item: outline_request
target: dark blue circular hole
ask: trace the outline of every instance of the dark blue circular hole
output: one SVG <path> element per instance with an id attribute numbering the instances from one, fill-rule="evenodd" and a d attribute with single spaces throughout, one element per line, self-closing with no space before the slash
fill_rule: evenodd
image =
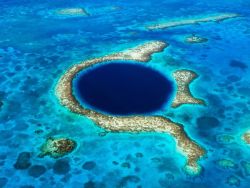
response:
<path id="1" fill-rule="evenodd" d="M 76 76 L 73 83 L 73 90 L 77 100 L 83 105 L 87 106 L 97 111 L 115 115 L 134 115 L 151 113 L 162 109 L 167 102 L 171 99 L 174 88 L 173 83 L 159 72 L 151 68 L 137 63 L 125 62 L 116 62 L 104 63 L 85 70 Z"/>

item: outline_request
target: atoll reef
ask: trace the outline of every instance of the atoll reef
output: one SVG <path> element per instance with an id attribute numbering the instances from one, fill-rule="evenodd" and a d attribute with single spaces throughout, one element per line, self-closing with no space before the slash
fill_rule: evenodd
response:
<path id="1" fill-rule="evenodd" d="M 54 158 L 58 158 L 68 154 L 72 152 L 76 147 L 76 142 L 73 140 L 66 138 L 48 138 L 45 143 L 41 146 L 41 152 L 39 155 L 39 157 L 43 157 L 47 155 L 52 157 Z"/>
<path id="2" fill-rule="evenodd" d="M 4 0 L 0 5 L 0 98 L 0 188 L 60 188 L 64 187 L 99 188 L 250 188 L 250 14 L 250 0 L 213 1 L 209 0 L 193 1 L 182 0 L 142 1 L 126 0 L 122 1 L 46 0 Z"/>
<path id="3" fill-rule="evenodd" d="M 86 109 L 82 106 L 81 106 L 72 93 L 72 81 L 77 73 L 87 68 L 96 64 L 113 60 L 133 60 L 141 62 L 146 62 L 150 60 L 150 56 L 154 53 L 162 51 L 167 45 L 166 43 L 159 41 L 152 41 L 127 50 L 123 52 L 120 52 L 102 57 L 85 61 L 79 64 L 73 65 L 62 77 L 59 81 L 56 88 L 56 93 L 62 105 L 66 106 L 73 112 L 85 115 L 94 121 L 98 125 L 107 130 L 115 132 L 133 132 L 137 133 L 142 132 L 153 132 L 166 133 L 172 135 L 175 139 L 179 148 L 187 158 L 187 163 L 186 168 L 188 172 L 199 173 L 201 168 L 197 162 L 201 157 L 205 155 L 205 150 L 190 138 L 186 134 L 182 125 L 174 122 L 172 120 L 159 116 L 143 116 L 121 117 L 105 115 L 101 114 L 89 109 Z M 178 87 L 177 96 L 178 96 L 174 103 L 175 107 L 182 104 L 197 103 L 202 103 L 202 101 L 193 98 L 190 93 L 188 86 L 191 81 L 193 80 L 196 75 L 192 71 L 183 70 L 175 73 L 174 76 L 177 82 Z"/>
<path id="4" fill-rule="evenodd" d="M 175 20 L 163 22 L 158 24 L 155 24 L 151 25 L 145 27 L 150 30 L 164 29 L 181 26 L 190 25 L 201 23 L 210 22 L 219 22 L 228 19 L 239 17 L 241 15 L 230 13 L 226 13 L 228 14 L 221 14 L 204 17 L 205 16 L 198 16 L 194 18 L 180 18 Z"/>

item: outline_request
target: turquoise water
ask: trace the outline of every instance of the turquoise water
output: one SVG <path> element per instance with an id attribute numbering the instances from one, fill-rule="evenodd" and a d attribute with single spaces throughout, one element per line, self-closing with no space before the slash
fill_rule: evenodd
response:
<path id="1" fill-rule="evenodd" d="M 144 187 L 148 188 L 169 187 L 177 188 L 248 187 L 250 183 L 249 173 L 243 165 L 250 162 L 250 146 L 245 144 L 241 138 L 242 134 L 250 128 L 250 83 L 250 53 L 250 0 L 220 1 L 175 0 L 161 1 L 112 1 L 108 0 L 84 1 L 71 0 L 49 1 L 12 0 L 0 1 L 0 102 L 0 187 L 59 187 Z M 148 65 L 158 69 L 168 77 L 176 70 L 187 69 L 195 71 L 200 77 L 190 85 L 193 95 L 206 100 L 207 106 L 185 105 L 179 108 L 163 110 L 158 113 L 182 124 L 188 135 L 207 150 L 207 155 L 199 161 L 204 171 L 198 176 L 189 176 L 183 169 L 186 160 L 176 147 L 176 142 L 168 135 L 152 133 L 133 134 L 127 133 L 107 133 L 85 117 L 72 113 L 60 105 L 55 95 L 55 87 L 58 80 L 70 66 L 81 61 L 126 49 L 150 40 L 162 40 L 170 44 L 162 53 L 154 54 Z M 220 23 L 212 22 L 154 31 L 144 29 L 145 25 L 175 18 L 180 18 L 229 12 L 241 14 L 242 17 L 226 20 Z M 39 158 L 40 147 L 48 137 L 70 137 L 78 143 L 77 148 L 71 153 L 60 159 L 54 159 L 49 157 Z M 57 9 L 81 7 L 88 11 L 89 16 L 57 16 Z M 207 38 L 208 42 L 200 44 L 188 44 L 183 40 L 194 33 Z M 222 159 L 229 159 L 236 165 L 226 169 L 217 162 Z M 21 153 L 25 156 L 23 169 L 16 169 L 15 165 Z M 229 183 L 229 178 L 234 178 L 235 186 Z M 230 135 L 231 139 L 225 141 L 223 135 Z"/>

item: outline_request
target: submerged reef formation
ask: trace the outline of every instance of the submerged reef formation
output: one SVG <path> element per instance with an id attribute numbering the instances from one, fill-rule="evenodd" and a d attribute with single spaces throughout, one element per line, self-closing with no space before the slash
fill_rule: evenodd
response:
<path id="1" fill-rule="evenodd" d="M 113 60 L 132 60 L 140 62 L 146 62 L 150 60 L 152 54 L 163 50 L 167 45 L 166 43 L 159 41 L 152 41 L 124 51 L 98 58 L 87 60 L 79 64 L 74 65 L 59 79 L 56 89 L 56 94 L 58 97 L 61 104 L 69 108 L 73 112 L 84 115 L 91 119 L 99 126 L 107 130 L 115 132 L 128 132 L 132 133 L 147 132 L 151 132 L 166 133 L 172 135 L 176 141 L 179 149 L 187 158 L 186 169 L 193 174 L 199 173 L 201 168 L 198 163 L 198 160 L 205 154 L 205 150 L 190 138 L 186 133 L 182 125 L 162 116 L 115 116 L 105 115 L 89 109 L 84 108 L 75 98 L 72 92 L 72 81 L 78 72 L 97 64 Z M 187 86 L 193 78 L 193 74 L 185 70 L 176 73 L 175 76 L 179 85 L 185 88 L 179 91 L 179 96 L 184 96 L 184 98 L 178 97 L 176 104 L 185 103 L 185 102 L 190 103 L 190 93 Z M 182 92 L 189 92 L 186 94 L 182 94 Z"/>
<path id="2" fill-rule="evenodd" d="M 241 166 L 243 167 L 244 173 L 246 176 L 250 176 L 250 162 L 246 161 L 241 161 Z"/>
<path id="3" fill-rule="evenodd" d="M 88 16 L 89 14 L 85 9 L 81 8 L 63 8 L 65 9 L 60 9 L 56 11 L 56 14 L 60 16 Z"/>
<path id="4" fill-rule="evenodd" d="M 222 144 L 231 144 L 234 140 L 235 138 L 233 136 L 225 134 L 220 134 L 216 136 L 216 142 Z"/>
<path id="5" fill-rule="evenodd" d="M 224 13 L 226 14 L 221 14 L 209 16 L 206 17 L 202 16 L 194 18 L 185 18 L 181 19 L 181 18 L 177 20 L 167 21 L 162 23 L 150 25 L 146 27 L 149 30 L 165 29 L 175 27 L 181 26 L 190 25 L 207 22 L 219 22 L 227 19 L 239 17 L 241 15 L 237 14 L 229 13 Z"/>
<path id="6" fill-rule="evenodd" d="M 192 44 L 197 43 L 203 43 L 208 41 L 208 39 L 206 38 L 194 35 L 186 37 L 185 42 Z"/>
<path id="7" fill-rule="evenodd" d="M 68 154 L 69 153 L 73 151 L 76 147 L 76 142 L 70 139 L 66 138 L 48 138 L 44 144 L 43 144 L 41 148 L 41 152 L 39 156 L 39 157 L 43 157 L 47 155 L 48 155 L 54 158 L 58 158 Z"/>
<path id="8" fill-rule="evenodd" d="M 29 168 L 31 165 L 31 156 L 30 152 L 20 152 L 18 156 L 15 165 L 14 163 L 14 168 L 19 170 L 23 170 Z"/>
<path id="9" fill-rule="evenodd" d="M 222 168 L 227 169 L 233 169 L 237 168 L 237 166 L 232 160 L 228 159 L 220 159 L 216 161 L 217 165 Z"/>
<path id="10" fill-rule="evenodd" d="M 0 111 L 1 109 L 4 104 L 0 99 Z"/>
<path id="11" fill-rule="evenodd" d="M 247 132 L 243 134 L 243 140 L 248 144 L 250 144 L 250 131 L 247 131 Z"/>
<path id="12" fill-rule="evenodd" d="M 198 77 L 198 76 L 195 72 L 188 70 L 179 70 L 175 72 L 174 71 L 173 76 L 176 81 L 177 85 L 177 93 L 175 98 L 172 104 L 172 107 L 176 108 L 184 104 L 198 104 L 205 105 L 205 103 L 202 99 L 198 99 L 193 97 L 190 91 L 189 86 L 192 81 Z"/>
<path id="13" fill-rule="evenodd" d="M 228 185 L 238 187 L 240 186 L 241 182 L 239 178 L 236 176 L 232 175 L 228 177 L 227 176 L 226 182 Z"/>

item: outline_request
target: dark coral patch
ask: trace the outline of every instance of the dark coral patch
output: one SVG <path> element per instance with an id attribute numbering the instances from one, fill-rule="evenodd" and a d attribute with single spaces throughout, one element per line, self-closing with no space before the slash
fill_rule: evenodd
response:
<path id="1" fill-rule="evenodd" d="M 8 180 L 6 177 L 0 177 L 0 187 L 3 187 L 7 184 Z"/>
<path id="2" fill-rule="evenodd" d="M 126 176 L 122 178 L 119 184 L 119 187 L 126 187 L 130 184 L 136 184 L 140 182 L 140 178 L 138 176 L 132 175 L 128 175 L 130 176 Z"/>
<path id="3" fill-rule="evenodd" d="M 130 168 L 131 166 L 132 165 L 128 162 L 124 162 L 120 165 L 124 168 Z"/>
<path id="4" fill-rule="evenodd" d="M 246 176 L 250 176 L 250 162 L 246 161 L 241 161 L 241 163 L 240 163 L 243 169 L 244 173 Z"/>
<path id="5" fill-rule="evenodd" d="M 238 92 L 243 95 L 246 96 L 248 96 L 250 92 L 250 88 L 248 87 L 240 87 L 239 89 L 238 87 Z"/>
<path id="6" fill-rule="evenodd" d="M 96 185 L 93 181 L 89 181 L 84 184 L 84 188 L 95 188 L 96 186 Z"/>
<path id="7" fill-rule="evenodd" d="M 217 118 L 208 116 L 202 116 L 198 118 L 196 122 L 198 126 L 200 129 L 204 129 L 204 130 L 218 127 L 220 122 L 219 121 Z"/>
<path id="8" fill-rule="evenodd" d="M 30 167 L 31 163 L 30 161 L 31 155 L 29 152 L 22 152 L 20 153 L 19 153 L 16 163 L 15 162 L 14 167 L 17 169 L 22 169 L 20 170 L 25 169 L 26 169 Z"/>
<path id="9" fill-rule="evenodd" d="M 240 61 L 236 60 L 232 60 L 230 63 L 230 66 L 236 68 L 238 68 L 244 70 L 248 68 L 248 66 L 244 63 Z"/>
<path id="10" fill-rule="evenodd" d="M 135 154 L 137 158 L 142 158 L 143 156 L 143 154 L 139 152 Z"/>
<path id="11" fill-rule="evenodd" d="M 166 173 L 164 177 L 159 179 L 158 181 L 162 188 L 163 187 L 170 187 L 170 186 L 173 182 L 175 178 L 174 175 L 169 172 L 167 173 Z"/>
<path id="12" fill-rule="evenodd" d="M 4 104 L 1 100 L 0 103 L 0 110 Z"/>
<path id="13" fill-rule="evenodd" d="M 228 81 L 232 82 L 236 82 L 241 80 L 241 78 L 235 75 L 229 75 L 227 78 Z"/>
<path id="14" fill-rule="evenodd" d="M 86 162 L 82 165 L 83 170 L 84 169 L 87 170 L 91 170 L 96 167 L 96 163 L 92 161 L 88 161 Z"/>
<path id="15" fill-rule="evenodd" d="M 53 170 L 55 174 L 60 174 L 58 175 L 66 174 L 70 171 L 70 167 L 71 168 L 68 160 L 64 159 L 60 159 L 56 161 L 53 167 Z"/>
<path id="16" fill-rule="evenodd" d="M 31 176 L 36 178 L 40 176 L 46 172 L 46 168 L 44 166 L 40 165 L 34 165 L 30 167 L 28 171 L 28 174 Z"/>
<path id="17" fill-rule="evenodd" d="M 6 140 L 11 138 L 13 135 L 11 131 L 7 130 L 1 130 L 0 132 L 1 138 L 2 140 Z"/>
<path id="18" fill-rule="evenodd" d="M 20 188 L 35 188 L 35 186 L 31 185 L 22 185 L 24 186 L 20 186 Z"/>

